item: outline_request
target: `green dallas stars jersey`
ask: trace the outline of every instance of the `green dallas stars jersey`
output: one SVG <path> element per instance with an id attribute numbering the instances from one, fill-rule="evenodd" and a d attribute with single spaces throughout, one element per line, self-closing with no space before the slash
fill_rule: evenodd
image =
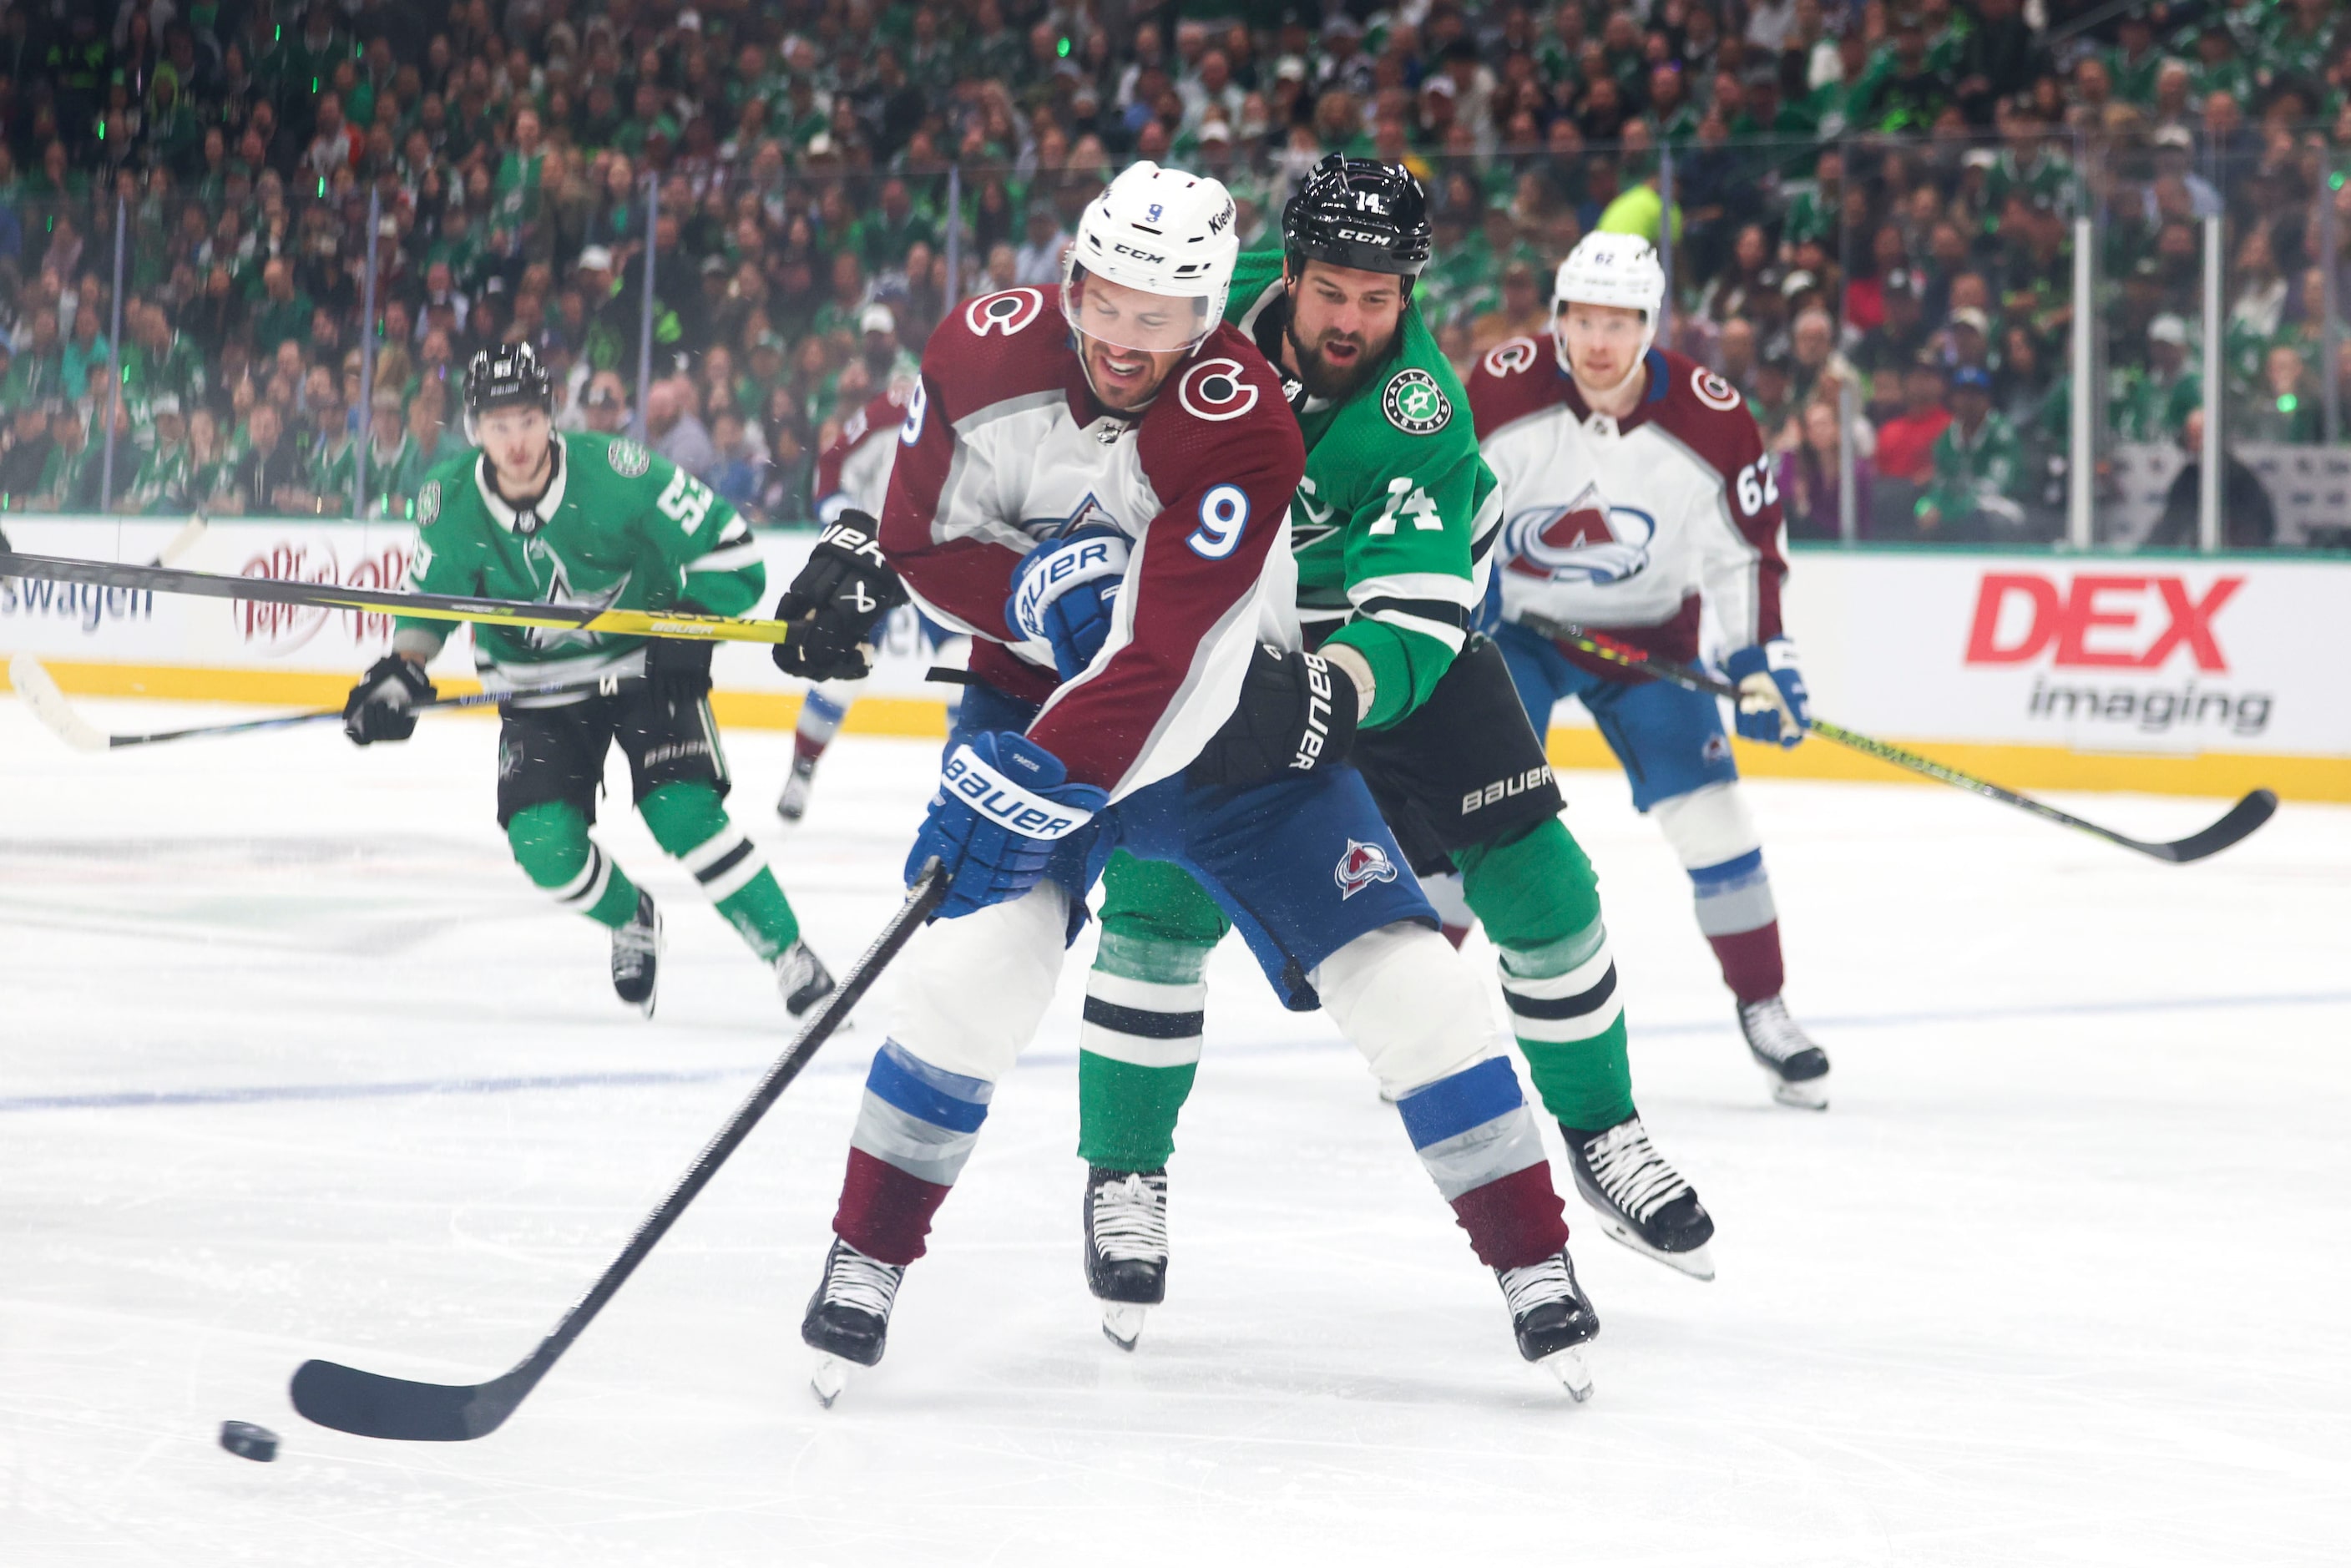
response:
<path id="1" fill-rule="evenodd" d="M 1343 642 L 1364 655 L 1373 670 L 1376 689 L 1365 727 L 1393 725 L 1425 701 L 1464 643 L 1485 589 L 1487 549 L 1499 518 L 1496 481 L 1480 456 L 1463 388 L 1413 304 L 1406 305 L 1395 350 L 1374 378 L 1336 406 L 1297 392 L 1292 398 L 1307 448 L 1306 472 L 1290 507 L 1301 621 L 1311 645 Z M 1247 253 L 1237 263 L 1227 314 L 1279 365 L 1280 310 L 1287 304 L 1279 250 Z"/>
<path id="2" fill-rule="evenodd" d="M 559 465 L 538 509 L 546 522 L 528 536 L 515 530 L 516 512 L 496 496 L 486 456 L 475 448 L 434 468 L 416 496 L 417 544 L 406 583 L 411 591 L 651 611 L 685 609 L 735 617 L 755 607 L 764 592 L 765 571 L 747 523 L 705 484 L 627 437 L 558 433 Z M 475 625 L 476 665 L 496 681 L 515 685 L 568 684 L 641 671 L 643 638 L 569 630 Z M 404 652 L 436 653 L 449 628 L 440 622 L 402 617 L 395 622 L 395 645 Z"/>

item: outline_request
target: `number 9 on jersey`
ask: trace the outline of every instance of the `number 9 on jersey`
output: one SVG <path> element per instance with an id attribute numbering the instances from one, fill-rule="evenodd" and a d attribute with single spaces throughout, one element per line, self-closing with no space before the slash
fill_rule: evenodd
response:
<path id="1" fill-rule="evenodd" d="M 1187 536 L 1186 542 L 1199 556 L 1211 560 L 1226 559 L 1238 546 L 1247 524 L 1250 507 L 1246 494 L 1237 486 L 1228 484 L 1213 487 L 1201 498 L 1199 527 Z"/>

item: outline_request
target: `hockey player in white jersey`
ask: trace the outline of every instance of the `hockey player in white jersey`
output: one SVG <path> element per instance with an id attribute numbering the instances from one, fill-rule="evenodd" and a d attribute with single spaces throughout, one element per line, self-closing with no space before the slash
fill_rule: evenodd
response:
<path id="1" fill-rule="evenodd" d="M 1586 236 L 1557 270 L 1549 341 L 1518 337 L 1495 347 L 1475 367 L 1468 387 L 1483 454 L 1498 477 L 1505 517 L 1490 603 L 1502 622 L 1494 632 L 1539 730 L 1562 697 L 1578 698 L 1627 771 L 1636 808 L 1656 819 L 1692 879 L 1698 923 L 1735 997 L 1744 1038 L 1782 1103 L 1826 1108 L 1829 1061 L 1791 1018 L 1782 998 L 1783 967 L 1774 899 L 1715 699 L 1573 651 L 1518 622 L 1528 612 L 1603 633 L 1666 661 L 1697 662 L 1702 608 L 1710 607 L 1731 649 L 1725 664 L 1740 691 L 1735 722 L 1742 737 L 1793 747 L 1804 738 L 1808 700 L 1792 644 L 1782 625 L 1782 524 L 1773 462 L 1737 390 L 1697 362 L 1653 346 L 1666 285 L 1655 249 L 1635 235 L 1599 233 Z"/>
<path id="2" fill-rule="evenodd" d="M 1013 288 L 960 305 L 930 338 L 880 521 L 844 511 L 794 585 L 796 637 L 774 653 L 787 672 L 820 676 L 867 636 L 882 604 L 908 596 L 935 620 L 974 636 L 970 685 L 909 873 L 935 856 L 953 878 L 937 919 L 914 936 L 893 971 L 898 1015 L 873 1061 L 853 1132 L 826 1266 L 801 1327 L 820 1356 L 816 1391 L 830 1404 L 852 1368 L 881 1361 L 893 1301 L 983 1128 L 992 1099 L 1050 1002 L 1066 945 L 1087 919 L 1085 894 L 1115 849 L 1183 868 L 1217 902 L 1289 1005 L 1324 1008 L 1394 1096 L 1408 1140 L 1502 1291 L 1520 1355 L 1549 1366 L 1579 1399 L 1590 1387 L 1580 1353 L 1600 1326 L 1573 1272 L 1562 1202 L 1480 975 L 1450 949 L 1360 774 L 1323 747 L 1358 711 L 1326 662 L 1302 652 L 1288 508 L 1303 473 L 1304 445 L 1276 373 L 1247 336 L 1223 319 L 1237 249 L 1235 204 L 1219 183 L 1140 162 L 1086 207 L 1061 287 Z M 1279 727 L 1295 758 L 1270 782 L 1216 783 Z"/>

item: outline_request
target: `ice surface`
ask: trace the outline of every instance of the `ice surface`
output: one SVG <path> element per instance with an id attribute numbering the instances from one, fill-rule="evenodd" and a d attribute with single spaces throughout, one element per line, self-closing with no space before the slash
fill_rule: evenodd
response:
<path id="1" fill-rule="evenodd" d="M 0 704 L 0 1564 L 612 1564 L 1528 1562 L 1735 1564 L 2342 1563 L 2350 1533 L 2351 810 L 2292 803 L 2254 840 L 2202 866 L 2160 866 L 1943 789 L 1754 785 L 1788 941 L 1792 1005 L 1835 1057 L 1835 1107 L 1823 1116 L 1772 1107 L 1740 1042 L 1669 852 L 1611 776 L 1569 775 L 1570 821 L 1599 862 L 1635 1029 L 1636 1084 L 1651 1128 L 1718 1215 L 1717 1283 L 1695 1283 L 1606 1241 L 1571 1199 L 1580 1270 L 1604 1321 L 1585 1407 L 1514 1358 L 1501 1306 L 1357 1061 L 1320 1017 L 1284 1014 L 1234 944 L 1215 963 L 1207 1055 L 1174 1171 L 1172 1296 L 1131 1356 L 1104 1343 L 1080 1272 L 1073 1056 L 1086 944 L 903 1295 L 887 1362 L 820 1412 L 795 1329 L 819 1268 L 860 1079 L 884 1009 L 870 1002 L 518 1416 L 490 1439 L 451 1448 L 381 1445 L 309 1427 L 287 1406 L 285 1380 L 307 1355 L 452 1382 L 491 1376 L 524 1354 L 614 1252 L 787 1037 L 768 977 L 649 841 L 614 772 L 604 841 L 664 900 L 670 941 L 659 1020 L 643 1024 L 609 995 L 603 936 L 531 892 L 491 822 L 494 727 L 429 719 L 412 744 L 357 752 L 328 728 L 81 757 Z M 789 740 L 734 736 L 737 818 L 769 843 L 816 945 L 843 964 L 883 922 L 935 754 L 917 743 L 846 737 L 825 762 L 807 825 L 781 839 L 770 811 Z M 2095 796 L 2067 803 L 2147 838 L 2199 826 L 2219 802 Z M 261 1421 L 285 1438 L 277 1464 L 246 1464 L 214 1446 L 223 1417 Z M 83 702 L 107 726 L 199 722 L 214 710 Z"/>

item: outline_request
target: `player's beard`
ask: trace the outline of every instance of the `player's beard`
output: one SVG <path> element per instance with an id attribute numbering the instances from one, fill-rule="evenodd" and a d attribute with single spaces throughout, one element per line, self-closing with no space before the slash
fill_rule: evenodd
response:
<path id="1" fill-rule="evenodd" d="M 1372 379 L 1393 346 L 1393 336 L 1376 345 L 1360 336 L 1325 331 L 1311 347 L 1299 335 L 1294 311 L 1282 329 L 1298 368 L 1299 378 L 1311 396 L 1332 402 L 1343 402 Z M 1331 362 L 1322 353 L 1323 347 L 1335 343 L 1349 344 L 1356 350 L 1343 367 Z"/>

